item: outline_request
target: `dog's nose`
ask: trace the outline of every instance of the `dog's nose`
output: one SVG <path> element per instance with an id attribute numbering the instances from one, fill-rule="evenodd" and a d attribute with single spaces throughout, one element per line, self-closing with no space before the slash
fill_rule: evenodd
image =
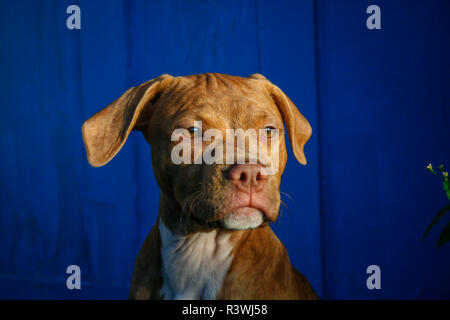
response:
<path id="1" fill-rule="evenodd" d="M 250 190 L 255 192 L 259 191 L 263 188 L 266 183 L 268 176 L 262 174 L 262 170 L 263 166 L 256 164 L 236 164 L 229 168 L 226 173 L 226 177 L 240 190 L 246 192 L 250 192 Z"/>

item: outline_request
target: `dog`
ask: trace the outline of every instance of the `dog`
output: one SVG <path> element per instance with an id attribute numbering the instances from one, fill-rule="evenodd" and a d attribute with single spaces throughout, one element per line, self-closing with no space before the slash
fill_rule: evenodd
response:
<path id="1" fill-rule="evenodd" d="M 165 74 L 128 90 L 116 100 L 83 123 L 82 132 L 89 163 L 94 167 L 104 166 L 120 151 L 132 129 L 141 131 L 150 145 L 153 168 L 160 191 L 160 200 L 158 218 L 138 254 L 130 286 L 130 299 L 318 299 L 317 295 L 305 277 L 291 265 L 286 249 L 271 229 L 269 223 L 277 220 L 280 204 L 279 184 L 287 159 L 285 131 L 289 137 L 295 157 L 302 164 L 306 164 L 304 146 L 312 134 L 311 126 L 283 91 L 260 74 L 252 74 L 249 78 L 212 73 L 175 77 Z M 172 135 L 177 128 L 183 129 L 188 141 L 207 128 L 215 128 L 220 133 L 227 129 L 262 130 L 264 139 L 276 147 L 276 151 L 270 154 L 270 160 L 278 162 L 278 170 L 273 174 L 263 174 L 266 165 L 256 162 L 250 163 L 174 164 L 172 151 L 176 144 Z M 195 121 L 201 121 L 203 128 L 193 127 Z M 272 134 L 278 134 L 277 143 L 271 138 Z M 203 151 L 207 143 L 202 142 L 200 147 Z M 251 155 L 247 152 L 245 156 L 246 162 Z M 191 154 L 182 155 L 191 158 Z"/>

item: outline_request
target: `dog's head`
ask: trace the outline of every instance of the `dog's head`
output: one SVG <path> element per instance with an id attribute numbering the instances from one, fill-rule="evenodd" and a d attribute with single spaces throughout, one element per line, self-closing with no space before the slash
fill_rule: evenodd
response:
<path id="1" fill-rule="evenodd" d="M 287 96 L 277 87 L 260 74 L 255 74 L 247 78 L 208 73 L 183 77 L 173 77 L 169 75 L 162 75 L 139 86 L 131 88 L 115 101 L 83 123 L 82 131 L 89 162 L 93 167 L 104 166 L 118 153 L 132 130 L 141 130 L 152 149 L 152 160 L 155 176 L 161 190 L 161 204 L 165 209 L 160 212 L 165 223 L 178 231 L 217 227 L 229 229 L 245 229 L 258 227 L 277 219 L 280 203 L 279 185 L 287 157 L 283 123 L 285 123 L 294 154 L 300 163 L 307 164 L 303 149 L 312 132 L 310 125 Z M 236 146 L 241 137 L 242 146 Z"/>

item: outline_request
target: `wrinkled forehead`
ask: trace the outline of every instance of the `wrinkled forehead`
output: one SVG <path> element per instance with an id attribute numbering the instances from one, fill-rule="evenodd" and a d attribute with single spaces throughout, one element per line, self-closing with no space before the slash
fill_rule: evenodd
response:
<path id="1" fill-rule="evenodd" d="M 159 114 L 170 123 L 194 121 L 204 121 L 206 125 L 225 126 L 232 128 L 241 127 L 250 127 L 260 121 L 281 122 L 281 114 L 265 88 L 259 80 L 216 74 L 203 74 L 176 78 L 172 86 L 165 92 Z"/>

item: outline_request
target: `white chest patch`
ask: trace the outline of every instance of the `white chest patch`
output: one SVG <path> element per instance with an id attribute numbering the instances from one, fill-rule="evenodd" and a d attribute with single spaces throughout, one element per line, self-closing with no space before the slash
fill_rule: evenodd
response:
<path id="1" fill-rule="evenodd" d="M 232 262 L 232 246 L 229 240 L 230 235 L 226 233 L 218 234 L 216 230 L 208 232 L 200 232 L 188 237 L 181 235 L 174 234 L 160 220 L 159 227 L 162 245 L 161 250 L 163 273 L 163 284 L 160 292 L 166 300 L 171 299 L 191 300 L 200 299 L 215 299 L 222 286 L 225 276 Z"/>

